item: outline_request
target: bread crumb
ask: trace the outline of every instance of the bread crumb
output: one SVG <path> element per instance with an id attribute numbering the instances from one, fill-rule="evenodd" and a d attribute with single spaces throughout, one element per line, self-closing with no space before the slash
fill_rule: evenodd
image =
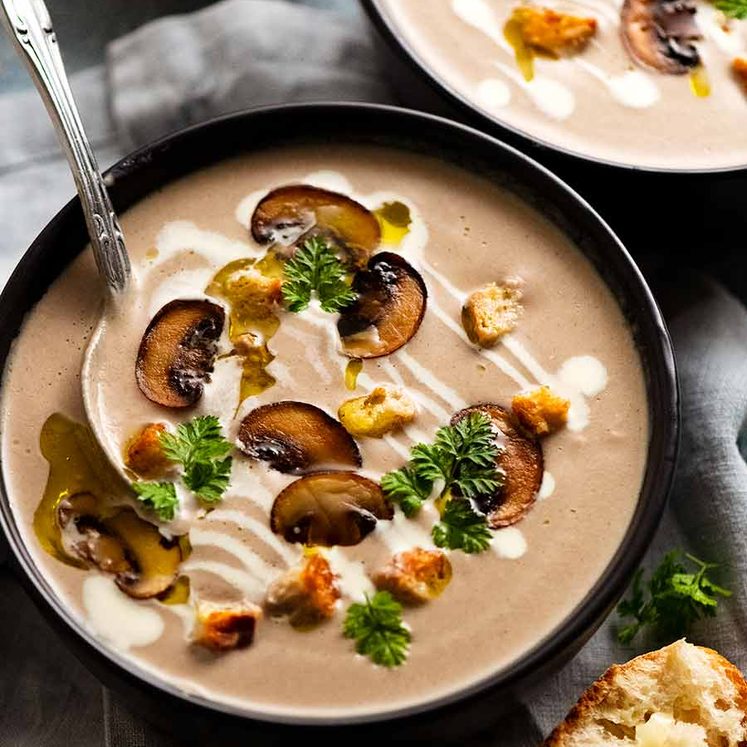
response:
<path id="1" fill-rule="evenodd" d="M 352 436 L 378 438 L 413 421 L 416 415 L 416 408 L 413 402 L 400 388 L 387 385 L 376 386 L 367 396 L 350 399 L 343 403 L 338 410 L 338 417 L 345 428 Z"/>
<path id="2" fill-rule="evenodd" d="M 584 18 L 557 12 L 548 8 L 521 6 L 513 10 L 512 19 L 518 24 L 523 41 L 530 48 L 553 57 L 567 56 L 578 53 L 584 49 L 597 31 L 597 21 L 593 18 Z"/>
<path id="3" fill-rule="evenodd" d="M 257 623 L 261 616 L 261 608 L 249 602 L 219 604 L 201 601 L 196 604 L 196 624 L 192 636 L 193 643 L 217 652 L 222 652 L 249 647 L 253 641 Z"/>
<path id="4" fill-rule="evenodd" d="M 529 432 L 538 437 L 553 433 L 565 426 L 567 422 L 570 401 L 556 395 L 546 385 L 537 389 L 515 395 L 512 401 L 512 410 L 519 423 Z"/>
<path id="5" fill-rule="evenodd" d="M 337 582 L 337 577 L 332 571 L 327 559 L 319 551 L 311 551 L 304 559 L 299 567 L 292 568 L 272 583 L 268 590 L 265 603 L 268 613 L 274 616 L 287 616 L 291 625 L 300 628 L 310 627 L 332 616 L 341 594 Z"/>
<path id="6" fill-rule="evenodd" d="M 498 285 L 494 282 L 470 294 L 462 309 L 462 324 L 470 340 L 483 347 L 490 347 L 496 344 L 503 336 L 516 328 L 523 311 L 521 303 L 522 293 L 521 287 L 513 281 L 511 284 Z"/>
<path id="7" fill-rule="evenodd" d="M 387 565 L 371 577 L 377 589 L 388 591 L 402 603 L 415 605 L 424 603 L 440 595 L 451 579 L 452 569 L 447 556 L 442 551 L 431 551 L 417 547 L 410 550 L 394 555 Z"/>
<path id="8" fill-rule="evenodd" d="M 167 431 L 163 423 L 149 423 L 130 439 L 125 450 L 125 466 L 140 476 L 148 478 L 161 477 L 169 471 L 173 464 L 166 456 L 160 441 L 161 435 Z"/>
<path id="9" fill-rule="evenodd" d="M 736 57 L 732 63 L 732 71 L 743 91 L 747 96 L 747 58 Z"/>

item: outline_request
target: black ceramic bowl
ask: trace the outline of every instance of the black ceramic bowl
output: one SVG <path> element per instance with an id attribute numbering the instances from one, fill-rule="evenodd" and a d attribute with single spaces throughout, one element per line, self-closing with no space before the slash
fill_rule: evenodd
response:
<path id="1" fill-rule="evenodd" d="M 123 159 L 107 173 L 114 204 L 120 212 L 171 180 L 228 157 L 279 145 L 320 142 L 372 143 L 434 155 L 479 173 L 515 192 L 560 227 L 592 262 L 617 299 L 633 331 L 645 373 L 650 423 L 647 467 L 638 505 L 626 537 L 599 581 L 563 624 L 519 661 L 470 688 L 412 710 L 386 713 L 386 726 L 366 725 L 367 736 L 380 727 L 391 731 L 393 719 L 399 734 L 427 732 L 443 736 L 448 725 L 479 724 L 522 686 L 538 678 L 576 652 L 618 600 L 654 534 L 664 506 L 673 471 L 678 431 L 677 385 L 671 345 L 662 317 L 642 276 L 622 245 L 585 201 L 545 169 L 512 148 L 472 129 L 429 115 L 387 107 L 356 104 L 320 104 L 259 109 L 222 118 L 172 135 Z M 17 528 L 4 487 L 0 502 L 0 521 L 12 548 L 11 562 L 41 608 L 84 662 L 103 680 L 118 689 L 139 712 L 163 723 L 164 719 L 194 736 L 200 728 L 214 737 L 218 728 L 292 733 L 302 723 L 291 718 L 281 726 L 260 711 L 231 707 L 179 691 L 104 645 L 78 624 L 37 568 Z M 73 200 L 53 219 L 27 251 L 0 297 L 0 360 L 5 361 L 26 314 L 87 243 L 86 230 L 78 200 Z M 347 736 L 357 720 L 344 717 L 306 723 L 305 740 L 312 725 Z"/>
<path id="2" fill-rule="evenodd" d="M 704 248 L 723 255 L 742 251 L 734 245 L 733 235 L 744 227 L 743 197 L 747 188 L 747 163 L 741 167 L 693 170 L 689 168 L 655 169 L 608 161 L 539 140 L 485 112 L 460 91 L 441 78 L 416 52 L 383 10 L 381 0 L 359 0 L 382 40 L 383 60 L 399 96 L 410 105 L 464 122 L 512 145 L 544 165 L 588 197 L 594 206 L 610 224 L 636 258 L 674 259 L 679 264 L 702 266 L 701 256 Z"/>

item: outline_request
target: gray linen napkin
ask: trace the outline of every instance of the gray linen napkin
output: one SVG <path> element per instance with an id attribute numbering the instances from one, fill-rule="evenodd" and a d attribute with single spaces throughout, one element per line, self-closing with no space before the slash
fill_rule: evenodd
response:
<path id="1" fill-rule="evenodd" d="M 73 85 L 102 165 L 107 165 L 125 150 L 183 126 L 233 109 L 265 103 L 320 99 L 392 100 L 385 75 L 375 55 L 370 33 L 351 0 L 342 5 L 348 16 L 266 0 L 227 0 L 193 15 L 159 20 L 110 45 L 107 71 L 91 70 L 76 76 Z M 696 278 L 667 295 L 667 308 L 681 375 L 684 429 L 674 497 L 648 558 L 651 565 L 670 547 L 686 547 L 731 564 L 735 596 L 714 619 L 695 628 L 691 639 L 714 646 L 745 669 L 746 580 L 747 468 L 736 444 L 747 414 L 747 313 L 741 303 L 713 282 Z M 103 695 L 103 714 L 93 678 L 72 663 L 28 603 L 0 612 L 0 624 L 15 629 L 12 642 L 0 635 L 0 661 L 12 663 L 0 669 L 0 712 L 17 716 L 0 720 L 0 747 L 63 744 L 155 747 L 172 743 L 132 717 L 108 692 Z M 0 273 L 10 268 L 41 226 L 74 191 L 42 108 L 32 93 L 0 96 Z M 654 644 L 644 638 L 625 648 L 614 643 L 616 622 L 614 614 L 567 667 L 524 695 L 513 716 L 481 734 L 474 744 L 513 747 L 534 747 L 564 715 L 583 689 L 612 662 L 624 661 Z M 83 726 L 64 716 L 72 697 L 81 701 L 92 714 Z M 61 689 L 71 694 L 60 705 L 52 696 Z M 21 692 L 16 692 L 16 671 L 23 671 Z M 5 571 L 0 582 L 14 586 Z M 54 676 L 55 691 L 44 686 Z"/>

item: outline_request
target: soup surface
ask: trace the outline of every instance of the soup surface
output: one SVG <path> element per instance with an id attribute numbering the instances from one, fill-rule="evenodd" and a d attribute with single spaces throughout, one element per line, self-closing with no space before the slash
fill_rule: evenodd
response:
<path id="1" fill-rule="evenodd" d="M 416 442 L 432 444 L 436 431 L 469 404 L 494 403 L 510 411 L 515 395 L 544 385 L 568 407 L 551 434 L 538 439 L 517 424 L 517 438 L 545 457 L 529 500 L 513 518 L 485 529 L 486 503 L 468 503 L 458 487 L 438 499 L 445 480 L 437 480 L 411 519 L 391 490 L 373 527 L 370 511 L 359 511 L 344 531 L 361 534 L 356 545 L 304 549 L 293 537 L 310 529 L 307 522 L 277 527 L 277 494 L 304 477 L 274 469 L 266 459 L 278 455 L 278 443 L 253 458 L 233 448 L 227 479 L 213 495 L 196 495 L 194 474 L 167 472 L 160 480 L 176 503 L 171 507 L 137 499 L 108 467 L 86 434 L 81 371 L 87 344 L 101 314 L 99 283 L 89 252 L 75 260 L 28 316 L 13 352 L 4 383 L 2 452 L 10 501 L 23 535 L 45 577 L 83 625 L 130 661 L 185 690 L 216 700 L 280 715 L 368 714 L 427 701 L 505 668 L 554 631 L 580 602 L 608 564 L 623 538 L 638 500 L 648 441 L 647 403 L 640 361 L 621 310 L 592 266 L 556 227 L 510 193 L 453 165 L 415 154 L 363 146 L 277 149 L 221 163 L 168 185 L 127 211 L 122 221 L 133 263 L 134 284 L 119 304 L 106 310 L 96 353 L 86 373 L 88 405 L 103 424 L 104 447 L 128 482 L 149 483 L 124 467 L 127 443 L 146 424 L 159 423 L 170 433 L 199 416 L 214 416 L 231 445 L 247 443 L 240 423 L 260 405 L 286 401 L 309 403 L 336 419 L 340 405 L 384 384 L 413 405 L 410 415 L 381 437 L 355 435 L 362 466 L 341 465 L 377 485 L 385 473 L 404 467 Z M 406 266 L 427 288 L 425 312 L 416 333 L 392 354 L 355 361 L 342 353 L 337 313 L 325 312 L 315 300 L 303 311 L 274 308 L 279 325 L 251 338 L 266 344 L 270 362 L 238 349 L 238 296 L 219 282 L 236 269 L 241 280 L 260 266 L 266 278 L 288 270 L 288 262 L 253 239 L 247 227 L 260 200 L 274 187 L 301 183 L 342 193 L 379 215 L 380 241 L 373 251 L 391 252 L 389 272 Z M 153 316 L 172 299 L 215 303 L 227 313 L 212 374 L 198 403 L 183 409 L 166 408 L 147 399 L 134 374 L 142 338 Z M 342 632 L 352 606 L 373 598 L 375 571 L 416 546 L 447 565 L 436 590 L 399 611 L 411 639 L 398 666 L 378 666 Z M 265 608 L 268 589 L 299 563 L 321 556 L 333 575 L 334 606 L 320 623 L 296 626 Z M 517 325 L 491 348 L 472 344 L 461 323 L 466 296 L 492 282 L 521 296 Z M 236 649 L 230 634 L 219 652 L 196 633 L 195 617 L 206 609 L 263 609 L 250 645 Z M 485 528 L 473 553 L 432 532 L 447 507 L 461 503 Z M 152 534 L 132 535 L 134 514 L 111 508 L 124 502 L 161 527 L 164 539 L 145 553 Z M 345 338 L 346 346 L 380 345 L 390 333 L 381 323 Z M 126 538 L 124 556 L 110 557 L 104 572 L 102 539 Z M 500 456 L 514 443 L 491 424 L 488 433 Z M 506 499 L 513 467 L 497 472 L 491 455 L 488 468 L 505 483 L 498 501 Z M 315 514 L 317 537 L 333 531 Z M 325 428 L 309 421 L 299 439 Z M 364 296 L 368 291 L 357 274 L 352 287 Z M 176 552 L 179 561 L 178 576 L 170 565 Z M 160 582 L 166 593 L 149 597 Z M 332 461 L 345 461 L 339 446 Z"/>
<path id="2" fill-rule="evenodd" d="M 747 140 L 744 136 L 744 118 L 747 111 L 747 78 L 741 80 L 734 66 L 747 71 L 747 21 L 728 17 L 707 0 L 693 0 L 697 39 L 692 44 L 701 63 L 682 68 L 678 74 L 664 73 L 636 61 L 623 41 L 621 16 L 622 0 L 549 0 L 532 4 L 516 0 L 381 0 L 380 7 L 417 59 L 441 81 L 497 121 L 546 143 L 597 159 L 657 169 L 705 169 L 735 167 L 747 165 Z M 544 8 L 594 22 L 596 31 L 586 45 L 554 58 L 546 54 L 518 51 L 508 23 L 517 8 Z M 527 55 L 532 56 L 533 77 L 527 67 Z M 656 2 L 639 4 L 654 7 Z"/>

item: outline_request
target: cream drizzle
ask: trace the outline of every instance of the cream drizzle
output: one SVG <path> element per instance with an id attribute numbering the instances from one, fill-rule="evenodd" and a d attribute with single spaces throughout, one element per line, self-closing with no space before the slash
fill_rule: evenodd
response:
<path id="1" fill-rule="evenodd" d="M 157 611 L 148 606 L 147 602 L 137 602 L 121 592 L 109 576 L 91 574 L 84 580 L 82 590 L 82 599 L 87 618 L 87 623 L 95 634 L 120 649 L 126 649 L 150 645 L 160 638 L 165 628 L 163 620 Z"/>

